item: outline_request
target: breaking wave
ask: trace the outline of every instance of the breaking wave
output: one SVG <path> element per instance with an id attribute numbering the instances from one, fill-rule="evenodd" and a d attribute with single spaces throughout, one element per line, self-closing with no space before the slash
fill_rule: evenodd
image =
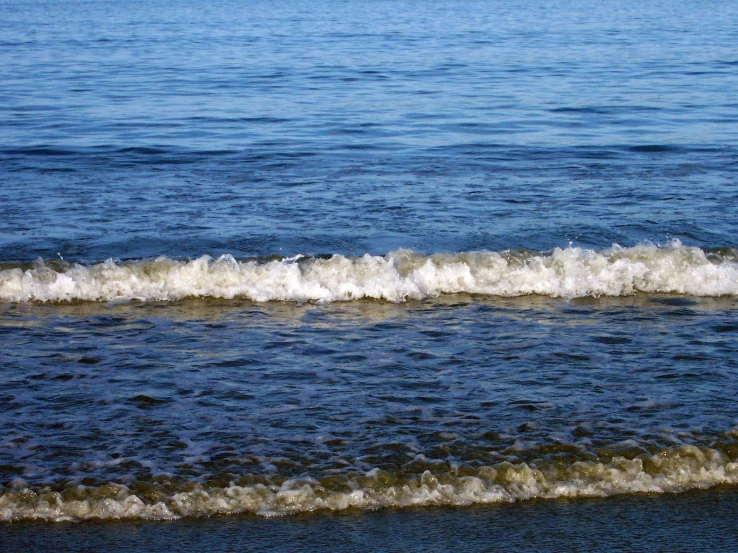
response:
<path id="1" fill-rule="evenodd" d="M 510 502 L 532 499 L 599 497 L 631 493 L 672 493 L 724 484 L 738 484 L 738 464 L 718 450 L 693 446 L 683 446 L 653 455 L 645 455 L 632 459 L 617 457 L 606 463 L 588 461 L 538 468 L 534 465 L 503 463 L 461 473 L 442 474 L 398 475 L 376 469 L 365 474 L 321 479 L 304 478 L 287 480 L 281 483 L 233 483 L 219 487 L 195 483 L 173 484 L 138 483 L 127 486 L 115 484 L 93 487 L 69 485 L 60 491 L 53 491 L 49 488 L 32 490 L 22 480 L 15 480 L 6 490 L 0 489 L 0 521 L 44 520 L 48 522 L 129 519 L 173 519 L 244 513 L 266 516 L 277 516 L 324 510 L 341 511 L 350 509 L 371 510 L 391 507 L 462 506 Z"/>
<path id="2" fill-rule="evenodd" d="M 0 271 L 0 302 L 60 302 L 83 301 L 104 302 L 116 300 L 173 301 L 185 298 L 243 298 L 257 301 L 334 302 L 368 298 L 393 302 L 434 297 L 442 294 L 463 293 L 503 296 L 540 295 L 565 298 L 631 295 L 638 292 L 683 294 L 698 296 L 738 295 L 738 254 L 732 249 L 710 252 L 675 241 L 664 247 L 646 244 L 626 248 L 615 245 L 608 249 L 598 251 L 574 247 L 558 248 L 547 254 L 524 251 L 478 252 L 427 255 L 409 250 L 398 250 L 383 256 L 350 257 L 337 255 L 327 258 L 292 258 L 276 260 L 237 260 L 228 254 L 215 259 L 205 256 L 192 260 L 181 261 L 163 257 L 151 260 L 116 262 L 112 260 L 90 265 L 39 260 L 30 267 L 13 266 Z"/>

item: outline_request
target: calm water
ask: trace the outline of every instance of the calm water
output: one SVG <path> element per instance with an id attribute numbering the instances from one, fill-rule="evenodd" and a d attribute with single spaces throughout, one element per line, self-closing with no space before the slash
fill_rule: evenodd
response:
<path id="1" fill-rule="evenodd" d="M 0 2 L 0 521 L 174 519 L 222 514 L 359 513 L 374 509 L 509 503 L 522 514 L 527 500 L 684 492 L 738 483 L 738 241 L 738 100 L 738 5 L 730 2 L 401 2 L 166 2 Z M 434 526 L 438 511 L 414 513 Z"/>

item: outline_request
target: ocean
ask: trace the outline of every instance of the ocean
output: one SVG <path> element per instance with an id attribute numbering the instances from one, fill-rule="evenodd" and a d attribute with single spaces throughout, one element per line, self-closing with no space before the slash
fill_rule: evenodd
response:
<path id="1" fill-rule="evenodd" d="M 0 549 L 11 551 L 143 550 L 150 551 L 624 551 L 738 550 L 738 403 L 738 4 L 726 1 L 620 2 L 332 0 L 0 1 Z"/>

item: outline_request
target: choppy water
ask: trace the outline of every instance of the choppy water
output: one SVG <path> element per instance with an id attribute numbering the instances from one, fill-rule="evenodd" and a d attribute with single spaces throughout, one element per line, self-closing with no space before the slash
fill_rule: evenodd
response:
<path id="1" fill-rule="evenodd" d="M 670 492 L 738 483 L 738 360 L 738 267 L 736 170 L 738 166 L 738 6 L 728 2 L 613 3 L 475 2 L 154 2 L 0 2 L 0 521 L 187 517 L 234 513 L 281 514 L 311 511 L 510 502 L 528 499 Z"/>

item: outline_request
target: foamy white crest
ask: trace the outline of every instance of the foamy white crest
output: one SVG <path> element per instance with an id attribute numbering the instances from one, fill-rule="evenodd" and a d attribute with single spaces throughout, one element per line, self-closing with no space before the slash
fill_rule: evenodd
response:
<path id="1" fill-rule="evenodd" d="M 0 521 L 43 520 L 54 522 L 99 519 L 175 519 L 186 517 L 241 513 L 275 516 L 320 510 L 375 509 L 390 507 L 457 506 L 510 502 L 535 498 L 553 498 L 602 497 L 616 494 L 677 492 L 723 484 L 738 484 L 738 465 L 716 450 L 685 446 L 677 449 L 630 460 L 620 457 L 608 463 L 578 462 L 553 470 L 541 470 L 523 463 L 515 465 L 508 463 L 482 468 L 474 476 L 434 475 L 427 471 L 422 475 L 399 478 L 376 469 L 361 477 L 347 478 L 343 491 L 329 490 L 313 479 L 288 480 L 281 486 L 263 484 L 206 489 L 198 487 L 153 500 L 139 497 L 127 487 L 113 484 L 96 488 L 80 487 L 73 492 L 74 497 L 65 499 L 61 493 L 36 491 L 17 485 L 0 496 Z"/>
<path id="2" fill-rule="evenodd" d="M 552 253 L 535 255 L 506 252 L 479 252 L 425 255 L 401 249 L 384 256 L 346 257 L 338 254 L 328 259 L 308 258 L 296 262 L 300 257 L 271 262 L 239 261 L 228 255 L 215 259 L 206 256 L 190 261 L 178 261 L 163 257 L 154 260 L 120 263 L 111 260 L 90 266 L 74 264 L 55 270 L 39 261 L 33 269 L 12 268 L 0 271 L 0 301 L 17 302 L 109 301 L 114 300 L 177 300 L 188 297 L 245 298 L 260 302 L 273 300 L 330 302 L 370 298 L 398 302 L 408 299 L 422 299 L 449 293 L 465 293 L 504 296 L 516 296 L 536 294 L 554 297 L 621 296 L 638 292 L 687 294 L 697 296 L 738 295 L 738 262 L 718 258 L 710 260 L 703 250 L 675 241 L 666 248 L 648 244 L 627 248 L 617 246 L 601 251 L 571 247 L 554 249 Z"/>

